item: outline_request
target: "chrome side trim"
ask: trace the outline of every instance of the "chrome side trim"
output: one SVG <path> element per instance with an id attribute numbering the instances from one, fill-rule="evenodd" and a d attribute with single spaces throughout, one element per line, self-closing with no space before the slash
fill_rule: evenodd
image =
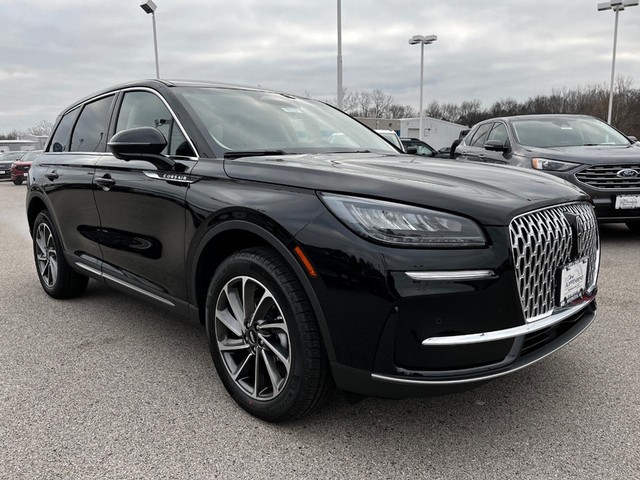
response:
<path id="1" fill-rule="evenodd" d="M 102 277 L 102 272 L 94 268 L 88 266 L 84 264 L 79 262 L 75 262 L 75 264 L 79 267 L 84 269 L 90 272 Z"/>
<path id="2" fill-rule="evenodd" d="M 582 310 L 594 300 L 594 297 L 587 301 L 537 321 L 516 327 L 495 331 L 461 335 L 434 337 L 428 338 L 422 341 L 422 345 L 427 346 L 451 346 L 475 344 L 501 340 L 512 338 L 524 335 L 547 328 L 566 319 Z"/>
<path id="3" fill-rule="evenodd" d="M 194 177 L 188 174 L 185 174 L 170 172 L 159 174 L 156 172 L 147 171 L 143 171 L 144 175 L 152 179 L 165 181 L 169 181 L 192 184 L 198 181 L 200 177 Z"/>
<path id="4" fill-rule="evenodd" d="M 174 303 L 164 298 L 136 286 L 93 268 L 86 265 L 80 262 L 74 262 L 77 266 L 97 275 L 105 279 L 112 281 L 151 298 L 158 301 L 170 306 L 175 307 Z"/>
<path id="5" fill-rule="evenodd" d="M 523 364 L 506 371 L 470 378 L 446 380 L 421 380 L 406 378 L 401 378 L 387 375 L 372 373 L 370 378 L 377 380 L 400 384 L 425 385 L 446 385 L 463 384 L 489 380 L 495 378 L 501 377 L 526 368 L 549 356 L 570 343 L 583 333 L 591 324 L 596 319 L 596 314 L 594 313 L 593 319 L 586 325 L 574 336 L 566 342 L 559 345 L 543 355 Z"/>
<path id="6" fill-rule="evenodd" d="M 423 281 L 445 281 L 468 280 L 477 280 L 495 278 L 496 276 L 492 270 L 470 270 L 466 271 L 422 271 L 404 272 L 408 277 L 414 280 Z"/>

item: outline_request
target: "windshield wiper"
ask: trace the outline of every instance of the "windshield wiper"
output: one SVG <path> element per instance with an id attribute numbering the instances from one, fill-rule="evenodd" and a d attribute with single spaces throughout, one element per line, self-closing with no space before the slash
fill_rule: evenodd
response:
<path id="1" fill-rule="evenodd" d="M 291 153 L 286 152 L 283 150 L 270 150 L 266 149 L 264 150 L 259 150 L 237 151 L 229 151 L 224 153 L 224 158 L 228 158 L 232 159 L 245 157 L 266 156 L 286 155 Z"/>
<path id="2" fill-rule="evenodd" d="M 371 153 L 371 151 L 367 150 L 346 150 L 342 151 L 331 151 L 326 153 L 335 154 L 356 153 Z"/>

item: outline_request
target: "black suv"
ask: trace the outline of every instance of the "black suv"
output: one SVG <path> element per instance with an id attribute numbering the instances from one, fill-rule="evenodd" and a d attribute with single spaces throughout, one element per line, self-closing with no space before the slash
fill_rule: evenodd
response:
<path id="1" fill-rule="evenodd" d="M 124 290 L 205 325 L 213 360 L 224 386 L 243 408 L 262 419 L 278 421 L 303 415 L 319 404 L 333 385 L 358 394 L 394 397 L 421 396 L 467 388 L 529 366 L 574 339 L 594 321 L 599 242 L 593 206 L 582 191 L 553 177 L 535 172 L 469 163 L 465 169 L 450 161 L 425 162 L 397 151 L 381 137 L 343 113 L 323 103 L 272 91 L 207 83 L 150 80 L 110 88 L 71 105 L 61 113 L 45 152 L 35 161 L 30 172 L 27 210 L 38 276 L 44 290 L 55 299 L 82 294 L 90 278 Z"/>
<path id="2" fill-rule="evenodd" d="M 461 159 L 531 168 L 550 173 L 576 185 L 589 194 L 594 202 L 599 222 L 625 222 L 629 229 L 640 233 L 640 150 L 634 137 L 629 138 L 604 122 L 593 117 L 581 115 L 526 115 L 491 119 L 477 124 L 456 150 L 456 157 Z"/>

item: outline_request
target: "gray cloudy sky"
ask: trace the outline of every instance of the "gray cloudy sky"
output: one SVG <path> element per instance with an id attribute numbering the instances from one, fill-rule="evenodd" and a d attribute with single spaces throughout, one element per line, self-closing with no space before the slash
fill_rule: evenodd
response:
<path id="1" fill-rule="evenodd" d="M 521 101 L 533 95 L 550 93 L 552 88 L 607 82 L 610 74 L 614 13 L 596 11 L 596 0 L 342 0 L 344 84 L 350 90 L 382 89 L 398 102 L 418 107 L 420 47 L 408 45 L 407 39 L 414 34 L 438 34 L 438 42 L 425 48 L 425 104 L 432 100 L 457 102 L 478 97 L 485 106 L 500 98 L 513 97 Z M 140 0 L 0 0 L 0 132 L 28 128 L 43 119 L 51 121 L 68 104 L 96 90 L 129 80 L 154 77 L 151 18 L 139 8 Z M 155 0 L 158 6 L 157 17 L 162 78 L 201 79 L 268 87 L 322 99 L 336 96 L 336 0 Z M 617 73 L 635 79 L 640 73 L 640 6 L 620 13 Z"/>

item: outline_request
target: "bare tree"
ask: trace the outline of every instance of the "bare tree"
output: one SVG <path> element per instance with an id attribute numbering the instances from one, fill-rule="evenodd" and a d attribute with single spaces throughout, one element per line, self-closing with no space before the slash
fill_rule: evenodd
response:
<path id="1" fill-rule="evenodd" d="M 390 118 L 390 113 L 389 109 L 393 102 L 393 97 L 384 93 L 381 89 L 375 89 L 371 96 L 372 101 L 372 105 L 370 113 L 373 118 Z"/>
<path id="2" fill-rule="evenodd" d="M 390 118 L 397 119 L 407 118 L 411 118 L 417 116 L 417 113 L 414 108 L 409 105 L 392 104 L 389 108 Z"/>
<path id="3" fill-rule="evenodd" d="M 41 120 L 36 124 L 28 129 L 27 133 L 34 135 L 50 135 L 53 129 L 53 124 L 46 120 Z"/>
<path id="4" fill-rule="evenodd" d="M 364 91 L 356 92 L 357 98 L 358 112 L 359 116 L 364 117 L 369 117 L 369 110 L 371 106 L 372 100 L 372 94 L 368 92 Z"/>
<path id="5" fill-rule="evenodd" d="M 5 134 L 0 134 L 0 140 L 16 140 L 21 138 L 24 134 L 24 132 L 15 129 Z"/>

